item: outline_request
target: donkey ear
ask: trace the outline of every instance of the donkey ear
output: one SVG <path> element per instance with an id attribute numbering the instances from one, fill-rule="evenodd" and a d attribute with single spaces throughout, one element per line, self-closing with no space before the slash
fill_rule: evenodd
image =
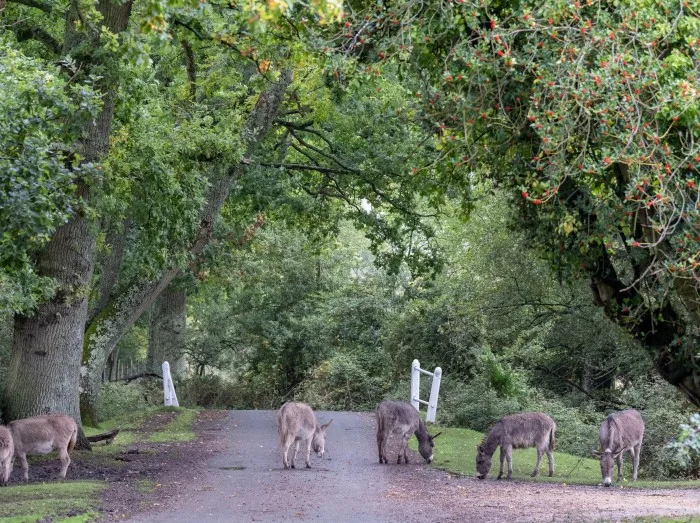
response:
<path id="1" fill-rule="evenodd" d="M 321 428 L 324 432 L 328 427 L 331 423 L 332 423 L 333 419 L 330 420 L 330 421 L 322 425 Z"/>
<path id="2" fill-rule="evenodd" d="M 442 432 L 438 432 L 437 434 L 431 436 L 431 440 L 434 440 L 435 439 L 442 434 Z"/>

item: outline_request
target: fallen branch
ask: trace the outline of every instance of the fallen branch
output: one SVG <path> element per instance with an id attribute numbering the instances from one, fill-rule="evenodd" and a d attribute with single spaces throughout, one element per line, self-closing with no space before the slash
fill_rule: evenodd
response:
<path id="1" fill-rule="evenodd" d="M 106 446 L 107 445 L 111 444 L 116 436 L 120 432 L 120 428 L 116 428 L 109 432 L 95 435 L 87 437 L 87 440 L 92 443 L 95 443 L 101 441 L 105 441 Z"/>

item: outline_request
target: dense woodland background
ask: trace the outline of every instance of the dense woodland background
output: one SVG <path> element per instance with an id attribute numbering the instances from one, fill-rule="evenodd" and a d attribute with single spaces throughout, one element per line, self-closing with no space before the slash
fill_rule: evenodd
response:
<path id="1" fill-rule="evenodd" d="M 647 425 L 642 472 L 659 478 L 700 476 L 697 430 L 681 427 L 700 406 L 700 186 L 699 12 L 693 3 L 645 0 L 529 3 L 525 1 L 365 2 L 257 3 L 169 1 L 7 0 L 0 2 L 0 375 L 5 421 L 58 409 L 89 425 L 159 400 L 160 362 L 170 360 L 182 404 L 231 408 L 275 408 L 292 397 L 322 409 L 369 410 L 384 398 L 407 398 L 410 361 L 444 369 L 438 423 L 483 430 L 504 414 L 522 410 L 547 411 L 558 423 L 558 449 L 584 456 L 596 445 L 598 424 L 608 412 L 632 406 L 643 412 Z M 688 444 L 679 461 L 668 444 L 686 438 Z"/>

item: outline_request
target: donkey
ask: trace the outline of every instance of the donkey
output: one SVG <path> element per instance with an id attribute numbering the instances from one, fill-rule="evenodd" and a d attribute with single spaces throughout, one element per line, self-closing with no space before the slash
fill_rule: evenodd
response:
<path id="1" fill-rule="evenodd" d="M 0 426 L 0 486 L 5 486 L 8 482 L 13 468 L 14 450 L 14 445 L 12 435 L 9 429 L 3 426 Z"/>
<path id="2" fill-rule="evenodd" d="M 322 425 L 318 425 L 314 413 L 309 405 L 299 402 L 287 402 L 280 409 L 278 415 L 278 428 L 283 458 L 283 465 L 285 469 L 290 468 L 288 453 L 291 443 L 296 442 L 294 453 L 291 462 L 291 468 L 295 467 L 295 460 L 301 441 L 306 445 L 306 468 L 311 468 L 310 461 L 310 455 L 312 448 L 321 459 L 325 452 L 326 431 L 333 419 Z"/>
<path id="3" fill-rule="evenodd" d="M 537 461 L 531 476 L 538 476 L 543 454 L 547 454 L 549 465 L 549 477 L 554 475 L 554 459 L 553 454 L 555 442 L 556 423 L 544 413 L 534 412 L 507 415 L 496 422 L 487 435 L 481 445 L 477 446 L 476 465 L 477 479 L 485 479 L 489 472 L 492 464 L 492 457 L 496 449 L 500 445 L 500 468 L 497 480 L 502 478 L 505 459 L 508 464 L 508 473 L 506 479 L 512 479 L 512 449 L 536 447 L 537 451 Z"/>
<path id="4" fill-rule="evenodd" d="M 600 458 L 601 473 L 604 485 L 609 488 L 612 483 L 613 460 L 617 463 L 618 473 L 617 481 L 622 481 L 623 477 L 622 473 L 623 453 L 628 450 L 632 455 L 633 461 L 633 472 L 632 481 L 636 481 L 638 472 L 640 454 L 645 427 L 644 421 L 638 411 L 630 409 L 610 414 L 602 423 L 599 432 L 600 450 L 593 453 Z"/>
<path id="5" fill-rule="evenodd" d="M 401 401 L 384 401 L 376 408 L 377 430 L 377 439 L 379 458 L 379 463 L 388 464 L 386 453 L 386 447 L 389 436 L 392 432 L 402 436 L 402 446 L 398 455 L 397 464 L 400 464 L 402 455 L 405 463 L 409 463 L 407 455 L 407 441 L 414 432 L 419 442 L 419 451 L 422 457 L 430 464 L 433 459 L 433 440 L 438 437 L 441 433 L 431 436 L 428 432 L 424 422 L 420 419 L 418 412 L 410 403 Z"/>
<path id="6" fill-rule="evenodd" d="M 65 478 L 68 467 L 71 461 L 69 454 L 75 447 L 78 432 L 76 423 L 72 418 L 64 414 L 47 414 L 13 421 L 7 424 L 13 438 L 15 456 L 19 458 L 23 468 L 24 481 L 28 481 L 28 464 L 26 458 L 26 454 L 47 454 L 53 450 L 57 450 L 61 465 L 60 477 Z"/>

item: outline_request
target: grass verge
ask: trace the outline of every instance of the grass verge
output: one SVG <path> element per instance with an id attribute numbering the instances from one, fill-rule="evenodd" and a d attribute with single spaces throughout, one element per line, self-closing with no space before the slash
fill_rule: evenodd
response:
<path id="1" fill-rule="evenodd" d="M 99 515 L 98 511 L 102 493 L 105 487 L 105 483 L 92 481 L 65 481 L 53 483 L 11 486 L 0 489 L 0 523 L 29 523 L 49 519 L 55 522 L 86 522 L 95 520 Z"/>
<path id="2" fill-rule="evenodd" d="M 541 471 L 542 475 L 532 479 L 530 475 L 536 461 L 536 449 L 513 450 L 513 478 L 519 480 L 588 485 L 601 485 L 601 479 L 599 461 L 591 458 L 583 458 L 555 451 L 555 477 L 547 477 L 547 457 L 543 457 Z M 435 441 L 434 458 L 433 467 L 462 475 L 475 476 L 476 446 L 480 444 L 483 438 L 482 433 L 467 429 L 431 426 L 430 433 L 442 431 L 442 435 Z M 614 486 L 625 488 L 700 488 L 700 481 L 655 481 L 642 478 L 634 483 L 626 481 Z M 499 451 L 495 452 L 489 478 L 493 479 L 497 476 L 499 467 Z M 630 459 L 626 459 L 624 476 L 631 477 L 631 468 Z M 417 441 L 411 437 L 411 447 L 417 450 Z"/>
<path id="3" fill-rule="evenodd" d="M 193 430 L 193 426 L 200 411 L 194 409 L 178 408 L 174 419 L 160 430 L 151 434 L 147 441 L 152 442 L 183 442 L 195 440 L 195 434 Z"/>

